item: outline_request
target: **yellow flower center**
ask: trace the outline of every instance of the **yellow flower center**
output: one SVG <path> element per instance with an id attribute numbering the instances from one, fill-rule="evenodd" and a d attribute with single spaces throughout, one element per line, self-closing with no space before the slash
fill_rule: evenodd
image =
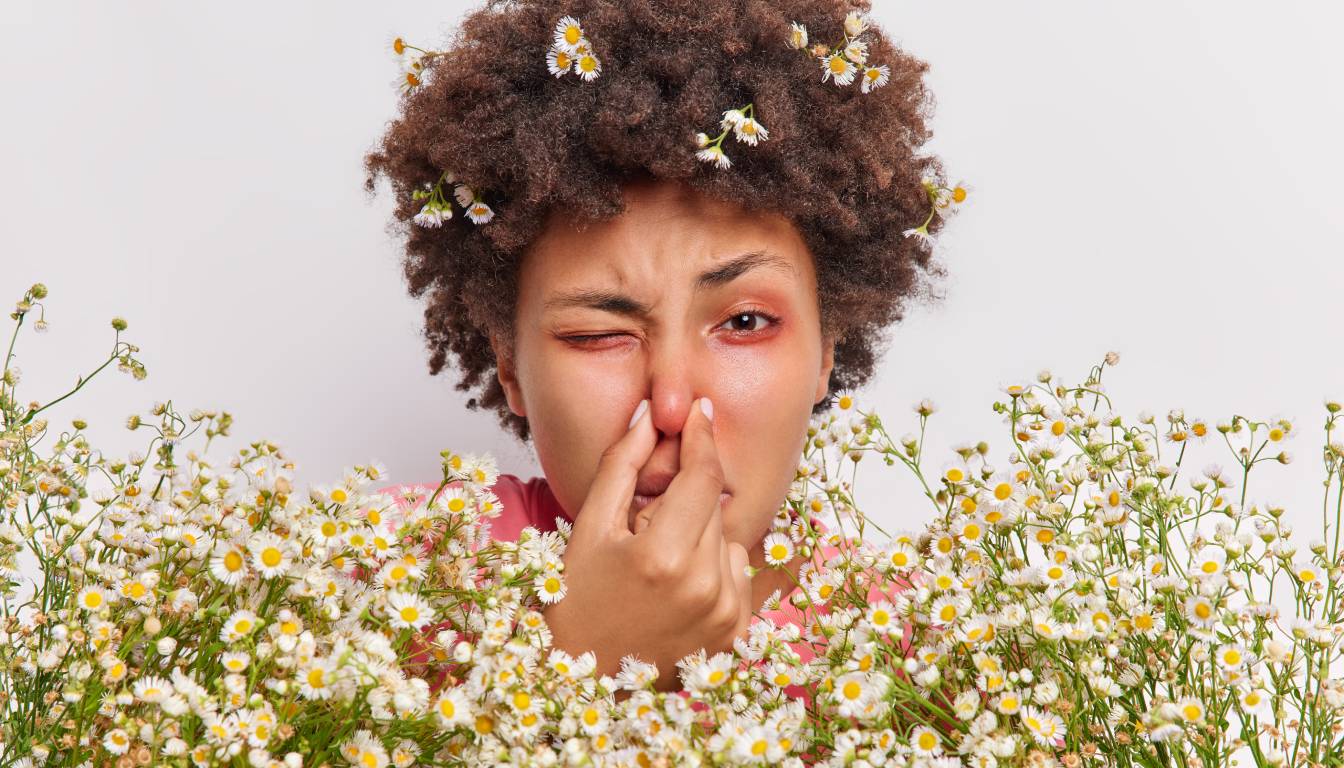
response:
<path id="1" fill-rule="evenodd" d="M 274 547 L 269 547 L 263 550 L 261 559 L 264 565 L 270 568 L 274 568 L 280 564 L 282 557 L 280 550 Z"/>
<path id="2" fill-rule="evenodd" d="M 223 564 L 226 570 L 230 572 L 236 572 L 242 568 L 244 562 L 241 554 L 234 550 L 227 551 L 223 558 Z"/>

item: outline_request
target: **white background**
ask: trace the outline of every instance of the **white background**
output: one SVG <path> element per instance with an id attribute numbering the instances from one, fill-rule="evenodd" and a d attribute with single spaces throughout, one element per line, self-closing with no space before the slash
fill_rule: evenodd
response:
<path id="1" fill-rule="evenodd" d="M 126 416 L 170 397 L 179 408 L 220 407 L 235 413 L 235 446 L 265 436 L 283 445 L 298 463 L 300 483 L 336 480 L 344 467 L 371 459 L 385 462 L 395 482 L 434 481 L 441 449 L 489 451 L 505 471 L 528 477 L 540 473 L 530 451 L 499 430 L 492 414 L 467 412 L 449 374 L 429 378 L 420 334 L 421 308 L 403 290 L 397 245 L 384 230 L 393 203 L 386 191 L 370 202 L 362 191 L 362 157 L 394 113 L 396 67 L 384 46 L 394 32 L 433 47 L 467 8 L 463 3 L 243 2 L 11 3 L 0 14 L 1 137 L 6 182 L 0 186 L 0 299 L 7 305 L 38 279 L 49 284 L 48 335 L 20 337 L 21 393 L 45 401 L 64 392 L 111 348 L 110 317 L 124 315 L 151 375 L 141 383 L 111 369 L 53 413 L 53 425 L 84 416 L 96 445 L 115 455 L 147 443 L 121 426 Z M 1294 465 L 1269 468 L 1270 485 L 1252 485 L 1248 499 L 1285 503 L 1304 537 L 1319 534 L 1322 397 L 1344 398 L 1344 364 L 1339 343 L 1344 224 L 1341 12 L 1334 5 L 1164 2 L 920 3 L 879 1 L 872 17 L 905 47 L 932 64 L 928 79 L 938 100 L 932 149 L 975 188 L 969 205 L 945 231 L 939 251 L 951 274 L 942 304 L 916 309 L 894 330 L 878 378 L 862 395 L 899 433 L 913 424 L 910 403 L 931 395 L 941 408 L 931 427 L 932 472 L 953 440 L 988 437 L 1001 464 L 1008 443 L 990 407 L 1000 383 L 1047 367 L 1075 382 L 1109 349 L 1124 357 L 1106 381 L 1123 414 L 1179 408 L 1208 419 L 1281 413 L 1298 419 Z M 883 524 L 915 527 L 927 512 L 901 474 L 866 462 L 859 473 L 859 500 Z"/>

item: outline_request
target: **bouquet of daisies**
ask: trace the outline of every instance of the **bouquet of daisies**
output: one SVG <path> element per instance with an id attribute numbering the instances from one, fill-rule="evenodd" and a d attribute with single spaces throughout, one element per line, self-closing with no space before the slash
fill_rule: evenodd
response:
<path id="1" fill-rule="evenodd" d="M 48 291 L 36 284 L 19 301 L 0 386 L 0 766 L 123 766 L 702 765 L 971 766 L 1340 765 L 1344 747 L 1344 689 L 1340 675 L 1344 612 L 1339 536 L 1344 447 L 1335 437 L 1341 404 L 1326 402 L 1323 531 L 1300 551 L 1280 509 L 1245 504 L 1248 476 L 1258 463 L 1287 463 L 1293 423 L 1236 416 L 1214 424 L 1176 412 L 1129 422 L 1114 411 L 1100 379 L 1113 354 L 1075 386 L 1042 372 L 1033 383 L 1011 384 L 995 407 L 1009 428 L 1007 464 L 991 467 L 987 443 L 963 444 L 931 475 L 924 470 L 923 439 L 933 403 L 916 403 L 918 430 L 893 441 L 880 418 L 846 394 L 811 424 L 795 482 L 764 545 L 775 568 L 805 557 L 794 591 L 772 596 L 731 651 L 692 654 L 668 671 L 628 656 L 615 677 L 598 674 L 592 654 L 573 656 L 553 646 L 541 609 L 564 596 L 563 554 L 569 532 L 525 530 L 515 543 L 490 539 L 496 470 L 490 457 L 444 451 L 442 482 L 419 493 L 380 492 L 386 469 L 377 464 L 356 466 L 337 482 L 295 490 L 294 465 L 275 444 L 259 440 L 216 462 L 205 453 L 232 426 L 229 413 L 155 404 L 148 418 L 130 416 L 126 427 L 151 433 L 149 450 L 112 461 L 88 445 L 81 420 L 58 433 L 42 414 L 88 383 L 44 405 L 18 399 L 14 339 Z M 922 488 L 930 523 L 920 531 L 884 533 L 854 504 L 853 472 L 868 453 L 911 471 Z M 1212 464 L 1181 484 L 1186 449 L 1203 440 L 1225 441 L 1238 471 Z M 146 373 L 117 318 L 111 363 L 141 379 Z M 681 691 L 654 690 L 659 674 L 678 674 Z"/>

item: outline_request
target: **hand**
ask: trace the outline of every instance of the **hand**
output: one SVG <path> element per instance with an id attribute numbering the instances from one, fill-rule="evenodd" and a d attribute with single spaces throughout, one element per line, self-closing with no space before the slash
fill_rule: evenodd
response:
<path id="1" fill-rule="evenodd" d="M 628 516 L 640 469 L 648 461 L 658 437 L 647 410 L 602 456 L 595 478 L 576 520 L 563 558 L 566 596 L 543 611 L 555 646 L 574 654 L 595 651 L 598 674 L 617 674 L 622 656 L 630 654 L 658 666 L 657 690 L 667 691 L 681 688 L 676 661 L 702 648 L 711 654 L 731 648 L 733 639 L 746 631 L 752 614 L 751 583 L 744 570 L 749 558 L 742 545 L 724 540 L 720 497 L 725 483 L 713 434 L 713 423 L 696 400 L 681 431 L 679 472 L 664 492 L 642 509 L 632 529 Z"/>

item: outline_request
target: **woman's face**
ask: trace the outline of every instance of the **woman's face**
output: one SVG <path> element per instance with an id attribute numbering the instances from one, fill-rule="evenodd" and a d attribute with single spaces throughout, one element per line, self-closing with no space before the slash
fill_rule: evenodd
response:
<path id="1" fill-rule="evenodd" d="M 547 481 L 560 504 L 573 516 L 580 511 L 604 450 L 622 435 L 637 404 L 647 397 L 659 440 L 639 476 L 640 484 L 673 477 L 679 470 L 680 432 L 695 398 L 707 396 L 714 404 L 714 433 L 729 496 L 722 511 L 725 537 L 746 547 L 755 565 L 763 564 L 759 545 L 793 480 L 813 405 L 825 398 L 833 359 L 833 341 L 821 337 L 815 271 L 811 254 L 795 227 L 785 218 L 710 200 L 683 185 L 664 181 L 643 181 L 626 187 L 626 210 L 619 216 L 575 232 L 564 217 L 553 218 L 522 260 L 515 320 L 514 360 L 495 342 L 500 379 L 513 413 L 525 416 Z"/>

